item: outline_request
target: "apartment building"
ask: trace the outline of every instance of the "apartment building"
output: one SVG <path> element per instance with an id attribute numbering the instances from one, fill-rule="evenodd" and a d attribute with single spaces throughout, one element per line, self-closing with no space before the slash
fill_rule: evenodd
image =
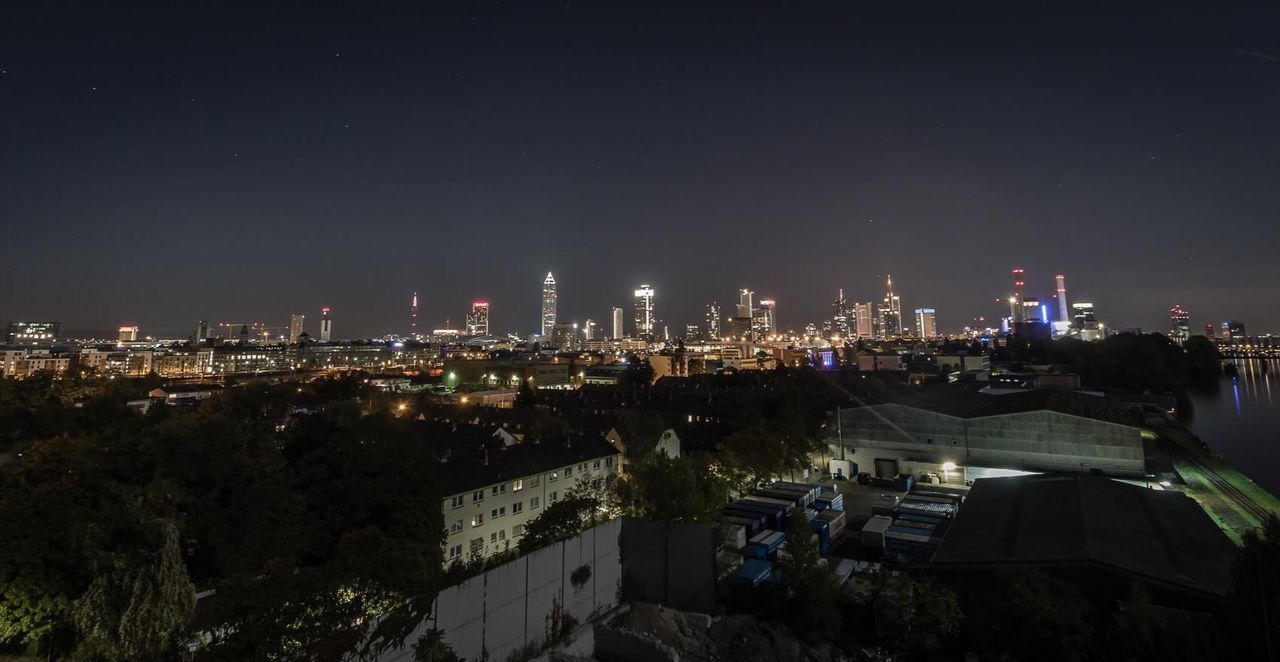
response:
<path id="1" fill-rule="evenodd" d="M 544 509 L 559 500 L 581 480 L 599 478 L 611 480 L 620 470 L 620 450 L 599 435 L 583 435 L 552 443 L 520 442 L 509 436 L 476 453 L 456 454 L 446 459 L 442 470 L 444 498 L 442 508 L 447 534 L 445 565 L 477 558 L 486 558 L 516 546 L 528 522 L 542 513 Z"/>

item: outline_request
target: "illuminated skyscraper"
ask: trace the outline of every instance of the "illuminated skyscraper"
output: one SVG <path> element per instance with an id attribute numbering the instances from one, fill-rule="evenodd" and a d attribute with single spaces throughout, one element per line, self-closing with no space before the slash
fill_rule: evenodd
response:
<path id="1" fill-rule="evenodd" d="M 473 336 L 482 336 L 489 335 L 489 303 L 481 301 L 473 302 L 471 312 L 466 318 L 466 322 L 467 334 Z"/>
<path id="2" fill-rule="evenodd" d="M 854 335 L 853 323 L 851 320 L 852 315 L 847 302 L 844 296 L 842 287 L 840 288 L 836 299 L 832 305 L 832 314 L 831 329 L 834 334 L 837 334 L 843 338 L 848 338 Z"/>
<path id="3" fill-rule="evenodd" d="M 644 284 L 634 291 L 635 320 L 636 336 L 652 339 L 655 329 L 655 320 L 654 305 L 655 291 L 650 285 Z"/>
<path id="4" fill-rule="evenodd" d="M 753 315 L 753 298 L 754 292 L 745 288 L 739 290 L 739 301 L 737 305 L 737 317 L 744 318 L 751 318 Z"/>
<path id="5" fill-rule="evenodd" d="M 928 340 L 937 337 L 936 320 L 936 311 L 932 308 L 919 308 L 915 309 L 917 337 Z"/>
<path id="6" fill-rule="evenodd" d="M 706 306 L 705 320 L 706 338 L 713 341 L 721 339 L 721 315 L 718 303 L 714 302 Z"/>
<path id="7" fill-rule="evenodd" d="M 887 278 L 887 291 L 881 307 L 881 337 L 890 338 L 900 337 L 903 333 L 903 329 L 900 297 L 893 292 L 891 274 Z"/>
<path id="8" fill-rule="evenodd" d="M 591 319 L 587 319 L 583 325 L 582 329 L 583 331 L 583 339 L 588 341 L 595 340 L 597 323 Z"/>
<path id="9" fill-rule="evenodd" d="M 1190 337 L 1190 314 L 1179 305 L 1175 305 L 1170 309 L 1171 324 L 1172 328 L 1170 337 L 1177 343 L 1181 343 Z"/>
<path id="10" fill-rule="evenodd" d="M 776 310 L 776 301 L 769 299 L 761 299 L 759 305 L 753 318 L 753 325 L 755 332 L 756 338 L 765 338 L 777 335 Z"/>
<path id="11" fill-rule="evenodd" d="M 305 314 L 291 314 L 289 329 L 289 344 L 296 344 L 304 331 L 304 326 Z"/>
<path id="12" fill-rule="evenodd" d="M 617 340 L 625 337 L 625 312 L 623 308 L 619 307 L 613 307 L 611 314 L 611 338 Z"/>
<path id="13" fill-rule="evenodd" d="M 331 328 L 332 321 L 329 315 L 330 311 L 330 307 L 323 307 L 321 311 L 322 314 L 320 322 L 320 342 L 330 342 L 332 338 L 332 326 Z"/>
<path id="14" fill-rule="evenodd" d="M 410 320 L 410 325 L 409 336 L 412 338 L 417 338 L 417 333 L 416 328 L 418 309 L 418 296 L 416 292 L 413 292 L 411 301 Z"/>
<path id="15" fill-rule="evenodd" d="M 858 339 L 871 339 L 875 338 L 875 326 L 874 322 L 875 318 L 873 313 L 874 305 L 870 302 L 865 303 L 857 303 L 853 305 L 854 327 L 854 331 Z"/>
<path id="16" fill-rule="evenodd" d="M 137 341 L 139 333 L 139 327 L 135 325 L 131 325 L 129 326 L 120 326 L 118 333 L 118 343 L 130 342 Z"/>
<path id="17" fill-rule="evenodd" d="M 551 272 L 548 272 L 543 284 L 542 289 L 541 322 L 541 335 L 545 336 L 549 336 L 556 323 L 557 311 L 557 297 L 556 282 Z"/>

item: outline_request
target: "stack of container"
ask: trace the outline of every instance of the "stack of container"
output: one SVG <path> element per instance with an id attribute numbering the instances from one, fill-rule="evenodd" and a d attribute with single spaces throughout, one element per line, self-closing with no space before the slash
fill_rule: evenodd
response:
<path id="1" fill-rule="evenodd" d="M 884 534 L 893 523 L 893 518 L 887 515 L 875 515 L 865 524 L 860 533 L 860 539 L 861 543 L 864 547 L 882 550 L 885 548 Z"/>
<path id="2" fill-rule="evenodd" d="M 773 558 L 786 539 L 786 535 L 780 531 L 763 531 L 750 539 L 744 549 L 744 553 L 748 557 L 755 559 L 767 560 Z"/>
<path id="3" fill-rule="evenodd" d="M 844 511 L 844 495 L 833 489 L 828 489 L 820 492 L 815 500 L 813 507 L 819 510 L 824 510 L 829 509 L 839 511 Z"/>
<path id="4" fill-rule="evenodd" d="M 845 531 L 847 519 L 846 514 L 843 510 L 828 509 L 822 511 L 817 514 L 816 521 L 825 523 L 828 527 L 830 539 L 833 545 L 838 543 L 843 537 Z"/>

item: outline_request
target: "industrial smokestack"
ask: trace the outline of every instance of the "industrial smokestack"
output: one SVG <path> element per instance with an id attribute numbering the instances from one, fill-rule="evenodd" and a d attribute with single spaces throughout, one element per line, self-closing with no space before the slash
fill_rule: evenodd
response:
<path id="1" fill-rule="evenodd" d="M 1023 277 L 1024 271 L 1022 268 L 1014 268 L 1012 272 L 1014 283 L 1014 291 L 1012 300 L 1010 301 L 1013 321 L 1018 322 L 1024 321 L 1023 299 L 1024 299 L 1023 289 L 1024 283 Z"/>
<path id="2" fill-rule="evenodd" d="M 1058 274 L 1056 277 L 1059 318 L 1061 322 L 1069 322 L 1068 307 L 1066 297 L 1066 292 L 1064 275 Z"/>

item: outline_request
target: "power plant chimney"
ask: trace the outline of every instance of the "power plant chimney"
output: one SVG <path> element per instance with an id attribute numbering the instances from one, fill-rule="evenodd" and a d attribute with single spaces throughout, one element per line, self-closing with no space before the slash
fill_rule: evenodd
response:
<path id="1" fill-rule="evenodd" d="M 1011 303 L 1013 322 L 1019 322 L 1024 321 L 1024 308 L 1023 304 L 1024 296 L 1023 292 L 1024 282 L 1023 278 L 1024 270 L 1021 268 L 1014 268 L 1012 272 L 1014 283 L 1014 291 Z"/>
<path id="2" fill-rule="evenodd" d="M 1071 322 L 1068 313 L 1068 307 L 1066 297 L 1066 292 L 1064 275 L 1058 274 L 1056 277 L 1059 317 L 1061 322 Z"/>

